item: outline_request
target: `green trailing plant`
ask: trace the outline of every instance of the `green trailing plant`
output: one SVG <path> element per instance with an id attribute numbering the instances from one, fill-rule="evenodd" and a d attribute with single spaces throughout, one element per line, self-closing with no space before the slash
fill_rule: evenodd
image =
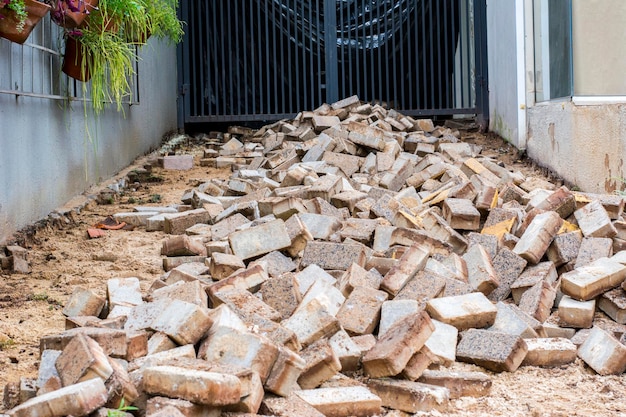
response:
<path id="1" fill-rule="evenodd" d="M 16 19 L 16 27 L 19 32 L 23 32 L 24 28 L 28 15 L 26 8 L 25 0 L 2 0 L 0 3 L 5 8 L 14 12 Z M 5 18 L 4 14 L 0 13 L 0 18 Z"/>
<path id="2" fill-rule="evenodd" d="M 143 0 L 149 22 L 148 27 L 149 33 L 160 39 L 166 38 L 174 43 L 179 43 L 184 35 L 183 22 L 179 20 L 177 16 L 178 0 Z"/>
<path id="3" fill-rule="evenodd" d="M 102 20 L 105 27 L 116 27 L 123 35 L 125 41 L 135 42 L 133 41 L 144 38 L 149 28 L 149 20 L 144 0 L 100 0 L 98 6 L 98 13 L 96 13 Z"/>
<path id="4" fill-rule="evenodd" d="M 79 31 L 74 31 L 68 36 L 74 36 L 81 50 L 80 61 L 81 72 L 91 74 L 91 95 L 94 111 L 99 114 L 108 102 L 116 103 L 118 111 L 122 109 L 123 100 L 133 94 L 129 79 L 135 72 L 133 64 L 137 58 L 134 47 L 122 39 L 119 33 L 105 30 L 99 25 L 90 25 Z"/>

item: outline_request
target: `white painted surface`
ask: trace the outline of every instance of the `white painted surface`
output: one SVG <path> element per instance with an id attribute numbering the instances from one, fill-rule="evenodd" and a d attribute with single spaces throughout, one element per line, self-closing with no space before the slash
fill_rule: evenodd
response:
<path id="1" fill-rule="evenodd" d="M 165 134 L 177 127 L 176 104 L 177 88 L 175 47 L 152 39 L 141 52 L 140 71 L 140 105 L 125 108 L 125 117 L 114 110 L 106 110 L 96 121 L 90 113 L 86 118 L 82 102 L 67 104 L 60 101 L 0 94 L 0 139 L 0 243 L 17 230 L 48 215 L 52 211 L 94 184 L 115 174 L 132 162 L 136 157 L 156 148 Z M 89 128 L 90 136 L 85 132 Z"/>
<path id="2" fill-rule="evenodd" d="M 524 146 L 525 117 L 524 104 L 526 95 L 524 73 L 525 64 L 524 55 L 524 29 L 523 10 L 524 0 L 488 0 L 487 3 L 489 87 L 490 123 L 489 129 L 495 132 L 519 148 Z"/>

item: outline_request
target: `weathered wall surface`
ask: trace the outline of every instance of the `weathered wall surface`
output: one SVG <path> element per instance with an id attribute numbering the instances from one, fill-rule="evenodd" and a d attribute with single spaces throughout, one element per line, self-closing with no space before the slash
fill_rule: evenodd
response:
<path id="1" fill-rule="evenodd" d="M 55 100 L 0 94 L 0 244 L 17 230 L 48 215 L 53 210 L 99 181 L 115 174 L 139 156 L 157 147 L 165 133 L 176 129 L 176 96 L 177 92 L 176 51 L 174 46 L 151 39 L 140 53 L 140 104 L 125 108 L 125 117 L 114 110 L 107 110 L 97 118 L 88 113 L 86 118 L 82 102 L 77 102 L 67 105 Z"/>
<path id="2" fill-rule="evenodd" d="M 487 0 L 488 42 L 488 58 L 489 76 L 490 130 L 497 133 L 502 137 L 516 146 L 520 147 L 518 123 L 518 86 L 517 51 L 515 47 L 517 41 L 516 0 Z"/>
<path id="3" fill-rule="evenodd" d="M 527 148 L 528 154 L 533 160 L 557 173 L 568 182 L 587 192 L 611 193 L 618 189 L 622 189 L 624 184 L 621 179 L 626 178 L 624 163 L 626 156 L 626 104 L 607 104 L 594 106 L 580 105 L 568 102 L 546 102 L 528 109 L 529 129 Z"/>

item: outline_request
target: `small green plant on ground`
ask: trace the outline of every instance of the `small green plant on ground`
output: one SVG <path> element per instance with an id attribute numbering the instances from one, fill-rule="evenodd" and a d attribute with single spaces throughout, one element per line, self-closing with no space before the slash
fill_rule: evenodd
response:
<path id="1" fill-rule="evenodd" d="M 45 292 L 41 292 L 43 293 L 36 293 L 30 294 L 28 298 L 31 300 L 36 301 L 47 301 L 49 297 L 47 293 Z"/>
<path id="2" fill-rule="evenodd" d="M 117 409 L 113 410 L 109 410 L 107 413 L 107 417 L 125 417 L 126 413 L 126 411 L 135 411 L 139 409 L 136 406 L 126 405 L 124 400 L 123 397 Z"/>
<path id="3" fill-rule="evenodd" d="M 1 341 L 0 342 L 0 351 L 4 350 L 11 347 L 15 345 L 16 343 L 13 339 L 9 338 L 8 339 Z"/>
<path id="4" fill-rule="evenodd" d="M 160 194 L 152 194 L 150 197 L 149 202 L 152 203 L 157 203 L 161 202 L 162 198 Z"/>

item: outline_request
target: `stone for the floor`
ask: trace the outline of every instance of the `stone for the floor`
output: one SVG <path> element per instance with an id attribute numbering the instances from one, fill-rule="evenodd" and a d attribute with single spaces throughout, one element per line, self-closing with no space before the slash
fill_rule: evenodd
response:
<path id="1" fill-rule="evenodd" d="M 429 301 L 426 306 L 426 309 L 432 318 L 454 326 L 459 330 L 463 330 L 471 328 L 481 328 L 492 325 L 495 320 L 497 312 L 497 308 L 489 301 L 483 293 L 478 292 L 456 296 L 436 298 Z"/>
<path id="2" fill-rule="evenodd" d="M 98 378 L 94 378 L 79 383 L 67 386 L 58 390 L 47 393 L 33 398 L 21 404 L 9 411 L 11 417 L 31 417 L 35 416 L 46 417 L 54 417 L 68 415 L 73 415 L 80 416 L 87 415 L 105 404 L 109 395 L 102 379 Z"/>
<path id="3" fill-rule="evenodd" d="M 399 321 L 378 339 L 374 347 L 365 354 L 362 359 L 363 367 L 366 374 L 374 378 L 392 376 L 399 374 L 404 368 L 413 355 L 419 350 L 434 331 L 434 326 L 429 316 L 424 312 L 417 314 L 408 316 Z"/>
<path id="4" fill-rule="evenodd" d="M 626 279 L 626 266 L 614 261 L 609 258 L 601 258 L 589 264 L 565 273 L 561 277 L 561 291 L 565 294 L 573 298 L 584 301 L 592 299 L 605 292 L 622 284 Z"/>
<path id="5" fill-rule="evenodd" d="M 449 390 L 445 387 L 425 384 L 419 382 L 407 381 L 385 378 L 387 379 L 369 379 L 368 384 L 369 389 L 380 398 L 384 407 L 411 413 L 436 411 L 444 411 L 448 408 L 450 395 Z"/>
<path id="6" fill-rule="evenodd" d="M 621 343 L 610 333 L 598 327 L 593 327 L 585 341 L 578 349 L 578 356 L 595 371 L 601 375 L 618 375 L 622 373 L 626 370 L 626 346 Z"/>
<path id="7" fill-rule="evenodd" d="M 478 329 L 469 329 L 462 334 L 461 339 L 457 347 L 457 358 L 461 361 L 476 364 L 494 372 L 513 372 L 520 366 L 526 355 L 528 350 L 527 346 L 523 339 L 517 336 L 504 333 Z"/>
<path id="8" fill-rule="evenodd" d="M 577 348 L 575 344 L 568 339 L 564 338 L 524 338 L 528 351 L 522 363 L 523 366 L 557 367 L 574 362 L 577 356 Z"/>
<path id="9" fill-rule="evenodd" d="M 440 386 L 447 388 L 450 394 L 450 398 L 454 399 L 467 396 L 474 397 L 482 397 L 490 394 L 492 385 L 492 380 L 487 374 L 480 372 L 460 372 L 445 370 L 432 370 L 428 369 L 423 372 L 418 381 L 426 384 Z"/>
<path id="10" fill-rule="evenodd" d="M 356 387 L 326 388 L 321 388 L 310 390 L 295 391 L 295 394 L 327 417 L 340 417 L 351 416 L 360 417 L 373 416 L 380 413 L 382 404 L 381 398 L 377 396 L 365 387 L 354 386 Z"/>

